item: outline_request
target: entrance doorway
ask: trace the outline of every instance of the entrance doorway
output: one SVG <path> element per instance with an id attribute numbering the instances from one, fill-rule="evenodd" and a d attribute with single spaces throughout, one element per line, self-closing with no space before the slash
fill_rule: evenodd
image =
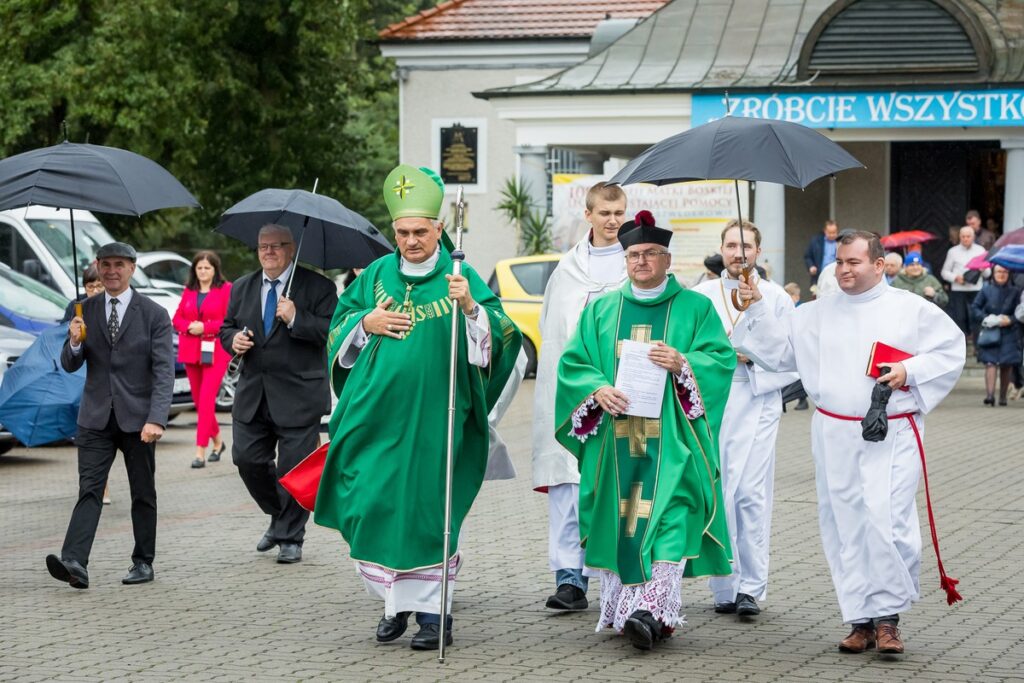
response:
<path id="1" fill-rule="evenodd" d="M 997 141 L 968 141 L 936 142 L 891 142 L 890 232 L 916 229 L 931 232 L 939 238 L 923 245 L 924 258 L 938 271 L 950 245 L 950 229 L 963 226 L 965 213 L 971 209 L 979 210 L 984 225 L 991 218 L 1001 227 L 1005 181 L 1006 154 Z"/>

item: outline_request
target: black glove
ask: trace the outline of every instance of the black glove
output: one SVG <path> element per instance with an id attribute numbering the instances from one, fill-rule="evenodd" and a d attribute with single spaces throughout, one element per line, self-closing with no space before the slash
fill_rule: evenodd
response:
<path id="1" fill-rule="evenodd" d="M 880 442 L 886 438 L 888 427 L 887 404 L 892 393 L 892 389 L 885 383 L 876 383 L 872 390 L 871 405 L 861 422 L 863 439 L 869 442 Z M 882 368 L 884 375 L 888 372 L 887 368 Z"/>

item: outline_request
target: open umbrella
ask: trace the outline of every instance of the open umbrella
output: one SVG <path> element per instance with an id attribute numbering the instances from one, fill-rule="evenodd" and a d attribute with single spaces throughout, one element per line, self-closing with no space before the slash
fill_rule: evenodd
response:
<path id="1" fill-rule="evenodd" d="M 77 254 L 74 225 L 74 209 L 138 216 L 154 210 L 176 207 L 198 207 L 199 203 L 175 177 L 158 164 L 138 154 L 122 149 L 97 145 L 72 143 L 65 140 L 60 144 L 19 154 L 0 161 L 0 211 L 35 204 L 71 209 L 72 254 Z M 73 258 L 76 301 L 79 297 L 77 258 Z"/>
<path id="2" fill-rule="evenodd" d="M 1001 248 L 1011 245 L 1019 245 L 1024 244 L 1024 227 L 1009 231 L 1003 234 L 999 239 L 995 241 L 992 247 L 988 252 L 989 256 L 995 255 Z"/>
<path id="3" fill-rule="evenodd" d="M 257 248 L 259 229 L 270 222 L 291 228 L 299 244 L 295 259 L 323 269 L 364 267 L 380 256 L 393 252 L 393 248 L 380 231 L 368 220 L 330 197 L 303 190 L 264 189 L 245 198 L 227 210 L 215 230 L 241 241 L 251 248 Z"/>
<path id="4" fill-rule="evenodd" d="M 61 368 L 59 359 L 62 347 L 67 335 L 67 324 L 44 330 L 36 340 L 5 373 L 0 388 L 0 421 L 19 441 L 31 447 L 71 438 L 76 434 L 78 409 L 85 383 L 85 367 L 69 374 Z"/>
<path id="5" fill-rule="evenodd" d="M 984 253 L 973 258 L 966 264 L 965 269 L 968 270 L 984 270 L 991 267 L 992 263 L 987 260 L 988 256 Z"/>
<path id="6" fill-rule="evenodd" d="M 727 115 L 722 118 L 670 137 L 650 147 L 613 176 L 610 182 L 619 184 L 648 183 L 659 185 L 696 180 L 725 179 L 772 182 L 802 188 L 819 178 L 848 168 L 863 167 L 861 163 L 840 146 L 815 130 L 792 122 Z M 739 311 L 745 309 L 733 290 L 733 303 Z M 749 278 L 751 270 L 745 259 L 744 251 L 743 276 Z M 734 182 L 739 212 L 739 182 Z M 738 216 L 742 241 L 742 216 Z"/>
<path id="7" fill-rule="evenodd" d="M 910 230 L 908 231 L 902 231 L 883 236 L 880 239 L 883 246 L 889 249 L 900 248 L 937 239 L 937 236 L 929 232 L 920 230 Z"/>
<path id="8" fill-rule="evenodd" d="M 1015 245 L 1017 244 L 1004 247 L 987 259 L 994 265 L 998 265 L 1013 271 L 1024 271 L 1024 245 Z"/>

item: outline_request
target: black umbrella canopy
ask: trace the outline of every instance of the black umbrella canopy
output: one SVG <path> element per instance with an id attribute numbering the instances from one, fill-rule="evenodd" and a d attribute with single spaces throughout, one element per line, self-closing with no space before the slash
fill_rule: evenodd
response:
<path id="1" fill-rule="evenodd" d="M 302 190 L 264 189 L 240 201 L 224 213 L 216 231 L 239 240 L 252 248 L 257 248 L 259 228 L 271 223 L 285 226 L 291 229 L 297 242 L 302 244 L 295 259 L 323 269 L 364 267 L 381 256 L 393 252 L 393 247 L 369 220 L 330 197 Z"/>
<path id="2" fill-rule="evenodd" d="M 0 210 L 27 206 L 32 204 L 115 214 L 140 216 L 154 210 L 177 207 L 198 207 L 199 203 L 177 179 L 157 163 L 130 151 L 98 145 L 65 142 L 57 145 L 22 153 L 0 161 Z"/>
<path id="3" fill-rule="evenodd" d="M 795 123 L 749 117 L 726 116 L 720 119 L 667 138 L 647 149 L 618 172 L 610 181 L 617 184 L 646 183 L 661 185 L 679 182 L 715 179 L 732 179 L 770 182 L 804 188 L 816 179 L 839 171 L 864 166 L 839 145 L 812 129 Z"/>

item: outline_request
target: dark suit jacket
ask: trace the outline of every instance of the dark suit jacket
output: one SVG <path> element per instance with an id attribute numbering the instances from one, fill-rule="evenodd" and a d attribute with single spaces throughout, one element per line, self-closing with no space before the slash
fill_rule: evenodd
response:
<path id="1" fill-rule="evenodd" d="M 69 340 L 65 341 L 61 356 L 61 365 L 67 372 L 74 372 L 87 362 L 86 381 L 77 422 L 80 427 L 97 430 L 106 428 L 113 408 L 119 429 L 125 432 L 140 432 L 147 422 L 166 426 L 172 398 L 174 377 L 174 358 L 171 323 L 167 311 L 142 294 L 134 290 L 116 339 L 111 342 L 105 314 L 105 295 L 92 296 L 83 302 L 83 314 L 87 335 L 80 354 L 72 354 Z"/>
<path id="2" fill-rule="evenodd" d="M 327 368 L 326 343 L 330 322 L 337 304 L 336 287 L 329 279 L 297 266 L 292 287 L 292 300 L 296 308 L 296 320 L 291 330 L 281 320 L 276 320 L 269 334 L 264 336 L 260 292 L 262 284 L 262 271 L 248 274 L 234 281 L 226 316 L 220 332 L 220 340 L 225 350 L 234 355 L 231 345 L 233 337 L 246 325 L 253 333 L 254 346 L 244 355 L 244 361 L 234 397 L 233 418 L 242 422 L 252 422 L 261 401 L 265 395 L 274 424 L 283 427 L 303 427 L 316 424 L 331 408 Z"/>
<path id="3" fill-rule="evenodd" d="M 804 253 L 804 260 L 807 268 L 816 267 L 820 271 L 822 267 L 822 262 L 824 255 L 824 244 L 825 238 L 823 233 L 819 233 L 811 239 Z"/>

